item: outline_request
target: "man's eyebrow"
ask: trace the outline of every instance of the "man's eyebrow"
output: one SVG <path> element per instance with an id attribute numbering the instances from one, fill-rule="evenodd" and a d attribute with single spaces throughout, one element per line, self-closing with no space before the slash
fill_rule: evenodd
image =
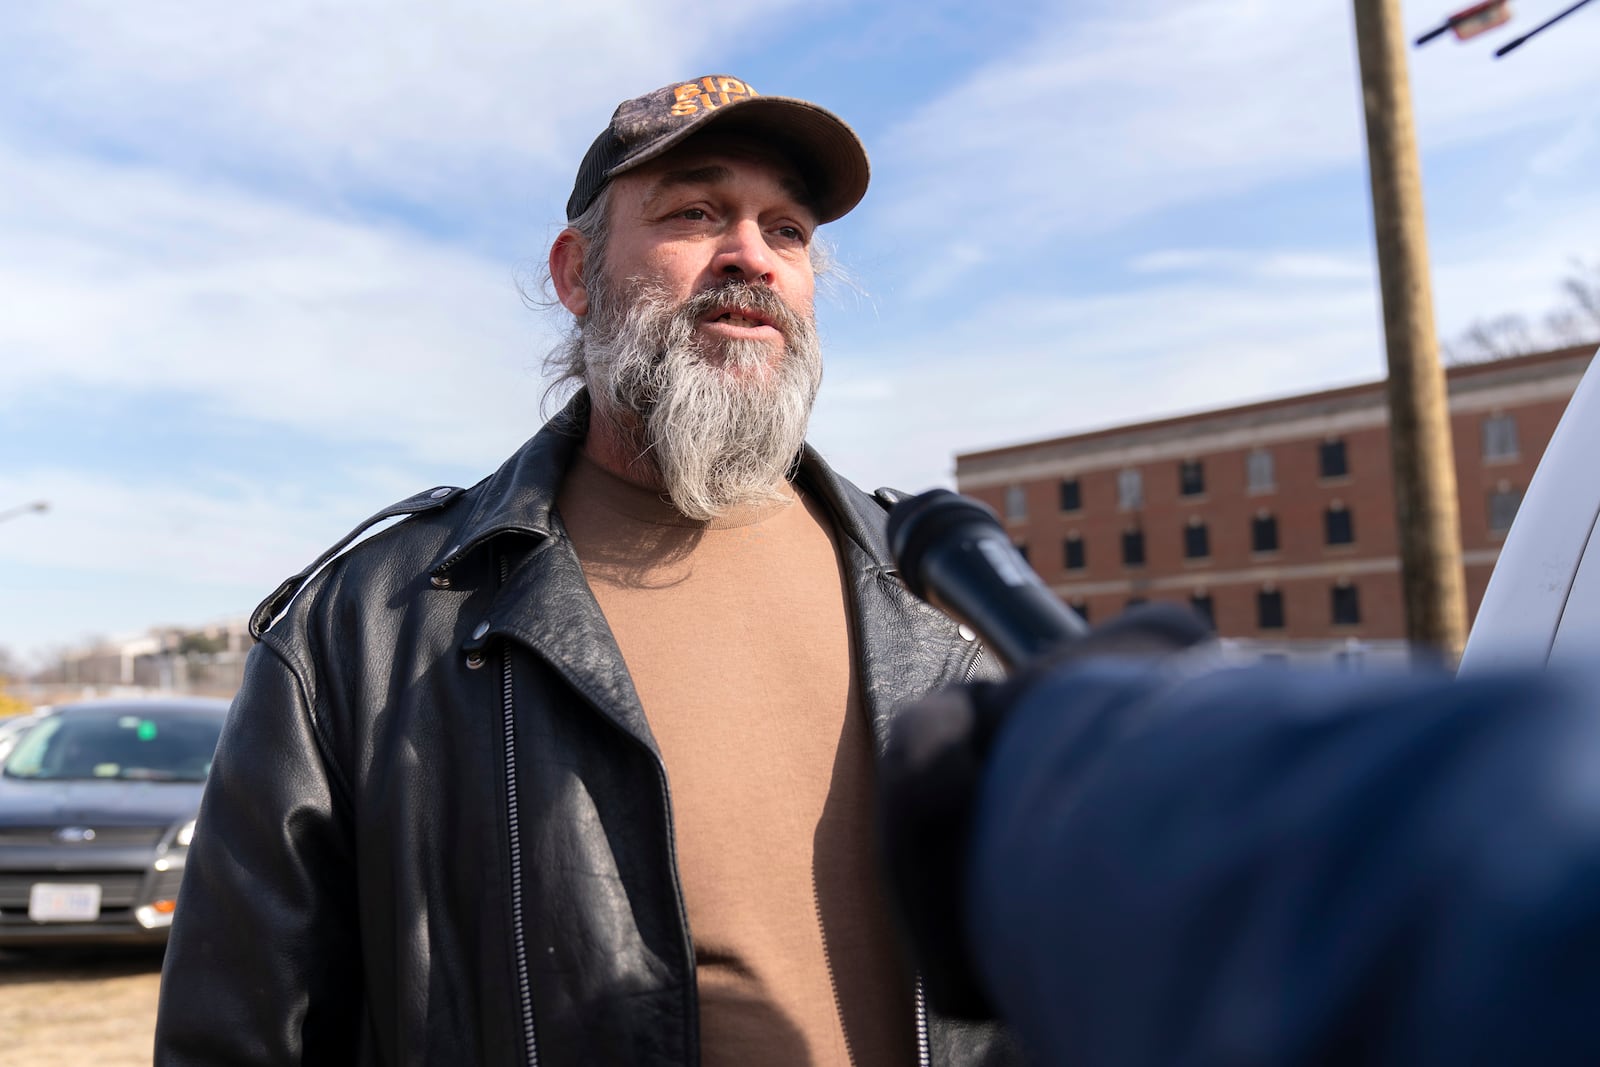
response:
<path id="1" fill-rule="evenodd" d="M 708 185 L 731 181 L 734 175 L 730 168 L 717 164 L 665 172 L 654 184 L 645 198 L 647 203 L 653 202 L 676 187 L 692 185 Z M 810 207 L 812 200 L 811 193 L 803 181 L 791 174 L 784 174 L 779 179 L 779 186 L 798 203 Z"/>
<path id="2" fill-rule="evenodd" d="M 649 199 L 654 199 L 675 187 L 686 185 L 713 184 L 732 180 L 732 171 L 724 166 L 712 164 L 700 167 L 666 172 L 656 182 L 649 195 Z"/>

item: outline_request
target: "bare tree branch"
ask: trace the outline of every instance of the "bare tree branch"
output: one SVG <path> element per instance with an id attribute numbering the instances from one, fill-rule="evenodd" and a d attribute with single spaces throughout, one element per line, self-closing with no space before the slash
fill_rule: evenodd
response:
<path id="1" fill-rule="evenodd" d="M 1590 263 L 1578 257 L 1571 259 L 1571 271 L 1559 284 L 1565 299 L 1562 305 L 1546 314 L 1537 329 L 1522 315 L 1508 314 L 1489 319 L 1477 319 L 1455 339 L 1441 342 L 1440 350 L 1444 362 L 1451 365 L 1498 360 L 1546 349 L 1600 342 L 1600 260 Z"/>
<path id="2" fill-rule="evenodd" d="M 1581 312 L 1585 313 L 1596 327 L 1600 327 L 1600 261 L 1588 265 L 1580 259 L 1574 258 L 1572 262 L 1574 272 L 1563 279 L 1562 287 L 1569 299 Z"/>

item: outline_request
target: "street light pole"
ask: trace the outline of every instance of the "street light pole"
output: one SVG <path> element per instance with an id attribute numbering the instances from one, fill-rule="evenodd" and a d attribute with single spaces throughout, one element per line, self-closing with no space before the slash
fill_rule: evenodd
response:
<path id="1" fill-rule="evenodd" d="M 1456 662 L 1465 643 L 1466 617 L 1457 496 L 1445 378 L 1437 350 L 1417 148 L 1398 0 L 1353 0 L 1367 138 L 1372 201 L 1389 375 L 1387 383 L 1395 496 L 1408 640 Z"/>
<path id="2" fill-rule="evenodd" d="M 4 521 L 30 513 L 42 513 L 49 510 L 48 502 L 42 500 L 0 511 L 0 521 Z"/>

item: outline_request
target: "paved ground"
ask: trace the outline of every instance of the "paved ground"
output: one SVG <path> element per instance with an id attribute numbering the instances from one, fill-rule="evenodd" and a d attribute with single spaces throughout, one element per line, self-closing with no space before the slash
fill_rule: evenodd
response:
<path id="1" fill-rule="evenodd" d="M 4 1035 L 3 1060 L 10 1067 L 150 1067 L 161 954 L 149 950 L 112 952 L 54 950 L 36 953 L 0 953 L 0 1035 Z"/>

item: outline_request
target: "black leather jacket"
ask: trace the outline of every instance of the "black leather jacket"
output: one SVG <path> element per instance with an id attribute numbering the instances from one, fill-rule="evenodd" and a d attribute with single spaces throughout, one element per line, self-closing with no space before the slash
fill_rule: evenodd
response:
<path id="1" fill-rule="evenodd" d="M 163 973 L 156 1064 L 695 1064 L 699 1060 L 693 955 L 677 882 L 666 775 L 626 669 L 552 504 L 587 417 L 582 396 L 487 480 L 469 490 L 432 489 L 379 514 L 411 516 L 280 588 L 252 620 L 259 637 L 218 749 L 190 855 Z M 837 476 L 808 447 L 798 476 L 833 511 L 851 597 L 860 687 L 880 752 L 889 716 L 900 703 L 987 668 L 980 648 L 902 586 L 883 543 L 884 505 Z M 1015 1062 L 999 1031 L 931 1020 L 918 1011 L 924 1056 L 941 1065 Z"/>

